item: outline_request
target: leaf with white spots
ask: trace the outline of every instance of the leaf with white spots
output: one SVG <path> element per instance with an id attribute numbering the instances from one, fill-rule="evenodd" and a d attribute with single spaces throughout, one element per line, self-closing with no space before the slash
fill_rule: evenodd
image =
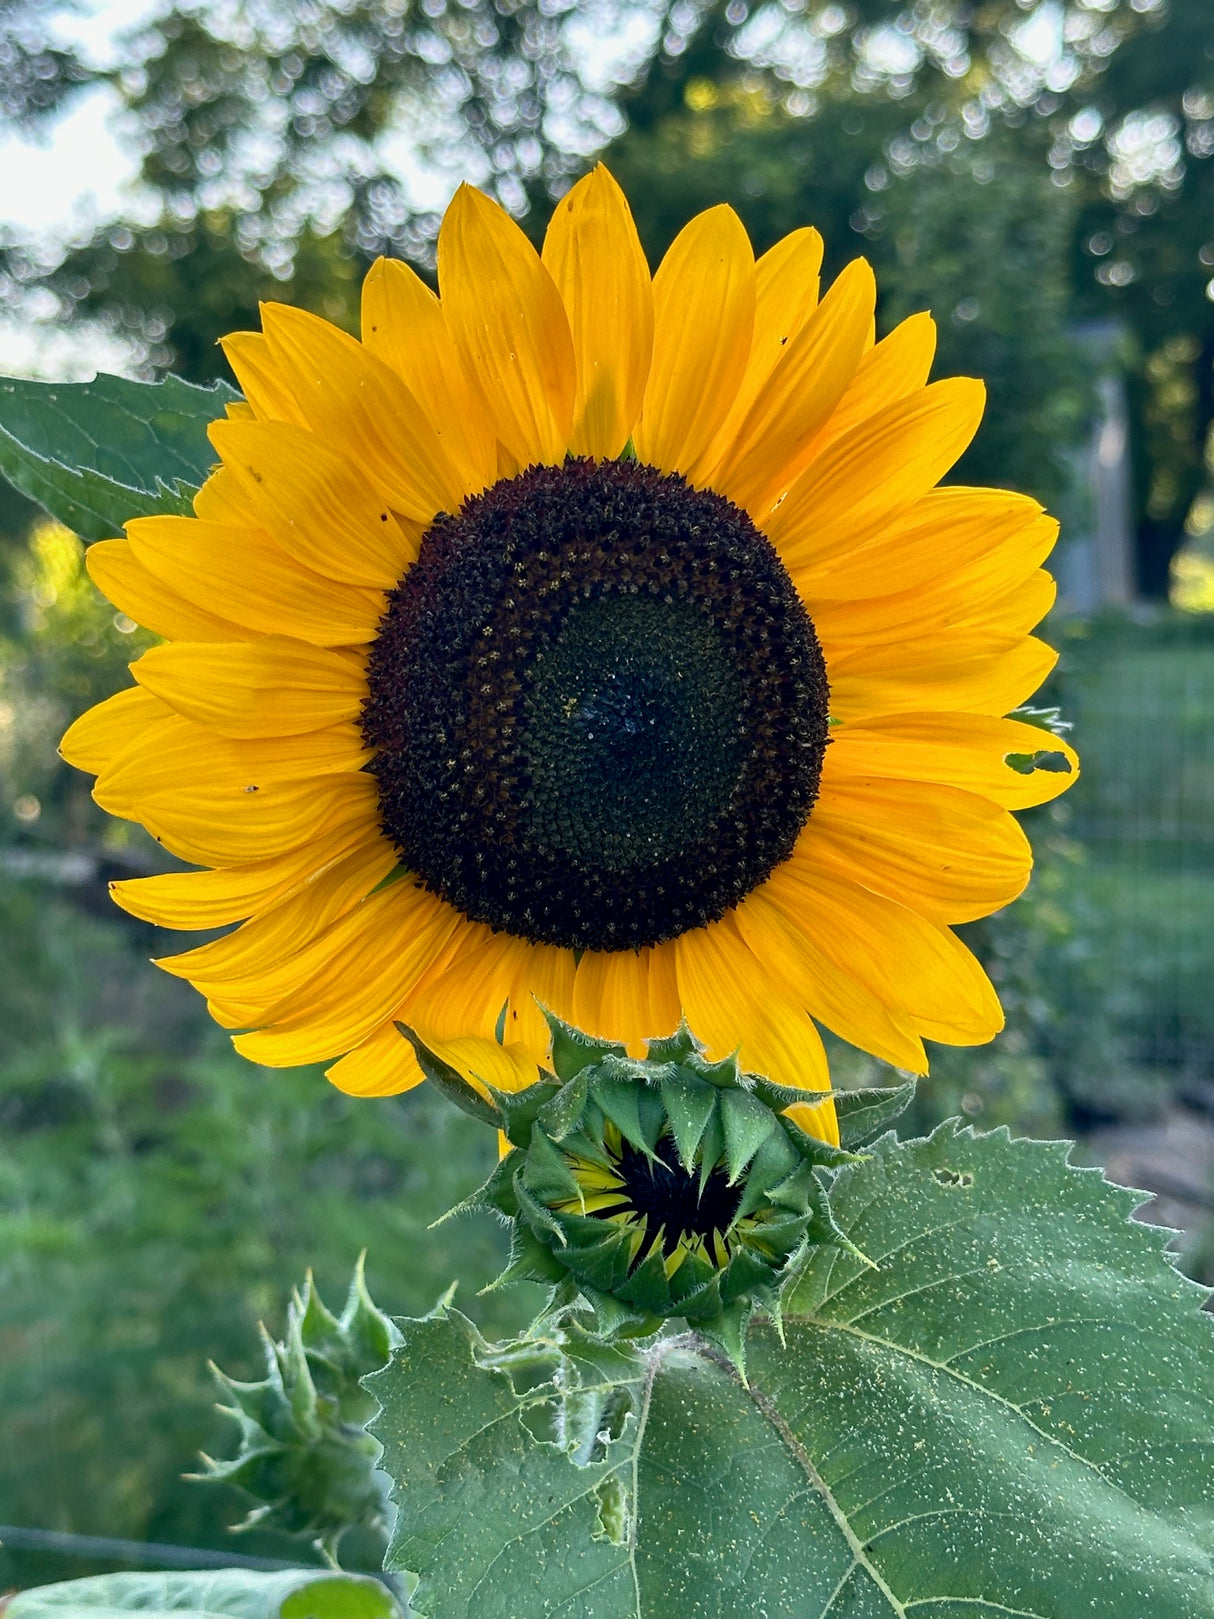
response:
<path id="1" fill-rule="evenodd" d="M 388 1564 L 421 1575 L 416 1602 L 428 1619 L 761 1619 L 1207 1619 L 1214 1609 L 1214 1343 L 1199 1289 L 1178 1274 L 1165 1252 L 1167 1233 L 1129 1219 L 1140 1198 L 1066 1162 L 1067 1146 L 983 1135 L 947 1124 L 926 1141 L 880 1140 L 868 1160 L 839 1172 L 831 1197 L 836 1219 L 875 1270 L 842 1249 L 817 1249 L 785 1299 L 785 1345 L 768 1325 L 750 1334 L 747 1388 L 716 1349 L 689 1334 L 597 1350 L 569 1338 L 490 1347 L 456 1315 L 407 1325 L 405 1345 L 373 1383 L 384 1408 L 376 1423 L 399 1517 Z"/>

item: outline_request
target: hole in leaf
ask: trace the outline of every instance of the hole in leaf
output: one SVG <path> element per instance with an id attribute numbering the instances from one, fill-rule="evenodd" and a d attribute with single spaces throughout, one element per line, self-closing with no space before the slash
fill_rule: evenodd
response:
<path id="1" fill-rule="evenodd" d="M 933 1177 L 941 1186 L 969 1188 L 974 1182 L 974 1175 L 967 1171 L 960 1171 L 940 1166 L 933 1171 Z"/>
<path id="2" fill-rule="evenodd" d="M 592 1537 L 596 1540 L 606 1540 L 616 1545 L 625 1545 L 629 1537 L 629 1500 L 628 1493 L 617 1476 L 612 1473 L 601 1481 L 594 1492 L 597 1504 L 597 1523 Z"/>

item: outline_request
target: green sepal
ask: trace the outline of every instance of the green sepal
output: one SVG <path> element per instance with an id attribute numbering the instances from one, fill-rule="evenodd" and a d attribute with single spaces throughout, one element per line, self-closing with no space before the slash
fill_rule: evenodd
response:
<path id="1" fill-rule="evenodd" d="M 827 1190 L 814 1170 L 808 1170 L 806 1184 L 807 1202 L 811 1211 L 811 1218 L 806 1228 L 806 1237 L 809 1245 L 841 1247 L 866 1268 L 875 1269 L 874 1262 L 860 1250 L 841 1228 L 835 1218 Z"/>
<path id="2" fill-rule="evenodd" d="M 578 1248 L 578 1276 L 588 1285 L 604 1293 L 614 1294 L 627 1283 L 631 1258 L 631 1246 L 627 1233 L 608 1222 L 597 1222 L 601 1226 L 606 1226 L 608 1233 L 598 1241 Z"/>
<path id="3" fill-rule="evenodd" d="M 529 1143 L 533 1126 L 540 1111 L 559 1094 L 561 1087 L 552 1077 L 542 1077 L 518 1092 L 502 1091 L 485 1082 L 500 1121 L 500 1127 L 513 1145 L 523 1147 Z"/>
<path id="4" fill-rule="evenodd" d="M 569 1200 L 579 1204 L 582 1199 L 582 1190 L 572 1171 L 568 1158 L 542 1129 L 532 1131 L 526 1152 L 525 1165 L 521 1170 L 526 1186 L 543 1202 Z"/>
<path id="5" fill-rule="evenodd" d="M 303 1343 L 309 1346 L 324 1346 L 339 1332 L 339 1319 L 326 1306 L 315 1285 L 313 1274 L 310 1267 L 305 1274 L 305 1281 L 302 1293 L 297 1290 L 292 1292 L 292 1303 L 300 1316 L 300 1336 Z M 361 1275 L 365 1252 L 357 1262 L 356 1277 Z"/>
<path id="6" fill-rule="evenodd" d="M 552 1066 L 557 1077 L 563 1082 L 571 1079 L 584 1068 L 598 1063 L 608 1056 L 626 1056 L 626 1048 L 618 1043 L 597 1039 L 564 1022 L 541 1003 L 537 1003 L 548 1025 L 552 1039 Z"/>
<path id="7" fill-rule="evenodd" d="M 627 1337 L 641 1337 L 650 1335 L 662 1325 L 662 1319 L 628 1304 L 617 1295 L 602 1292 L 584 1285 L 579 1292 L 593 1312 L 592 1320 L 582 1322 L 582 1330 L 589 1337 L 608 1343 Z"/>
<path id="8" fill-rule="evenodd" d="M 512 1179 L 517 1160 L 516 1149 L 504 1158 L 499 1159 L 487 1180 L 474 1192 L 433 1221 L 428 1229 L 434 1229 L 455 1218 L 487 1209 L 493 1209 L 510 1219 L 518 1213 L 513 1197 Z"/>
<path id="9" fill-rule="evenodd" d="M 510 1258 L 501 1273 L 479 1291 L 483 1294 L 495 1292 L 516 1281 L 531 1281 L 558 1285 L 567 1280 L 568 1274 L 547 1245 L 541 1242 L 523 1222 L 519 1221 L 513 1226 Z"/>
<path id="10" fill-rule="evenodd" d="M 759 1098 L 775 1111 L 782 1112 L 788 1108 L 809 1101 L 816 1102 L 824 1100 L 837 1093 L 804 1090 L 804 1088 L 780 1084 L 762 1075 L 750 1074 L 746 1076 L 750 1087 Z"/>
<path id="11" fill-rule="evenodd" d="M 585 1109 L 587 1098 L 587 1084 L 586 1071 L 583 1067 L 552 1096 L 547 1100 L 537 1112 L 536 1117 L 546 1135 L 556 1142 L 562 1141 L 577 1128 Z"/>
<path id="12" fill-rule="evenodd" d="M 648 1040 L 646 1048 L 646 1061 L 652 1063 L 666 1063 L 685 1064 L 690 1058 L 702 1056 L 705 1047 L 693 1036 L 685 1019 L 671 1036 Z"/>
<path id="13" fill-rule="evenodd" d="M 797 1121 L 786 1114 L 782 1114 L 781 1119 L 791 1138 L 799 1142 L 813 1163 L 823 1168 L 834 1169 L 847 1167 L 863 1160 L 864 1155 L 827 1143 L 804 1129 Z M 806 1100 L 802 1093 L 801 1101 Z"/>
<path id="14" fill-rule="evenodd" d="M 725 1141 L 725 1159 L 730 1186 L 735 1184 L 767 1138 L 780 1129 L 771 1111 L 750 1093 L 739 1088 L 722 1091 L 719 1102 Z"/>
<path id="15" fill-rule="evenodd" d="M 550 1232 L 557 1243 L 562 1248 L 567 1246 L 567 1239 L 562 1221 L 542 1203 L 530 1193 L 524 1182 L 524 1168 L 520 1166 L 515 1170 L 512 1180 L 512 1187 L 519 1215 L 528 1221 L 537 1235 L 545 1231 Z"/>
<path id="16" fill-rule="evenodd" d="M 503 1126 L 503 1119 L 497 1108 L 483 1096 L 455 1069 L 429 1050 L 415 1032 L 406 1024 L 398 1022 L 394 1026 L 413 1048 L 425 1078 L 458 1107 L 475 1118 L 499 1128 Z"/>
<path id="17" fill-rule="evenodd" d="M 605 1115 L 636 1150 L 652 1159 L 665 1117 L 659 1101 L 656 1107 L 651 1104 L 658 1099 L 647 1089 L 640 1066 L 617 1058 L 610 1058 L 601 1065 L 594 1089 L 594 1099 Z"/>
<path id="18" fill-rule="evenodd" d="M 915 1095 L 916 1081 L 911 1079 L 898 1087 L 845 1090 L 832 1092 L 837 1117 L 841 1146 L 846 1149 L 865 1147 L 880 1136 L 910 1105 Z"/>
<path id="19" fill-rule="evenodd" d="M 614 1290 L 615 1296 L 623 1301 L 660 1319 L 670 1313 L 671 1293 L 661 1249 L 656 1246 L 633 1271 L 622 1286 Z"/>
<path id="20" fill-rule="evenodd" d="M 685 1068 L 668 1062 L 663 1070 L 660 1082 L 661 1095 L 679 1157 L 685 1167 L 690 1171 L 709 1120 L 712 1116 L 717 1102 L 717 1094 L 714 1088 Z"/>
<path id="21" fill-rule="evenodd" d="M 723 1156 L 725 1149 L 724 1127 L 718 1104 L 712 1113 L 700 1142 L 698 1173 L 699 1184 L 701 1195 L 706 1186 L 713 1169 Z"/>
<path id="22" fill-rule="evenodd" d="M 719 1062 L 710 1062 L 699 1056 L 689 1064 L 706 1080 L 716 1086 L 730 1089 L 737 1087 L 750 1088 L 751 1076 L 744 1076 L 741 1071 L 736 1051 Z"/>

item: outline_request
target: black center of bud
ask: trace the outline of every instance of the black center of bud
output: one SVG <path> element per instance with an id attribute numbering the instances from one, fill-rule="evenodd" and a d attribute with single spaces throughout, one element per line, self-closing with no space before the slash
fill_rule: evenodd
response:
<path id="1" fill-rule="evenodd" d="M 375 754 L 382 828 L 423 884 L 472 919 L 530 940 L 578 949 L 618 950 L 660 943 L 725 914 L 787 857 L 815 801 L 828 730 L 828 696 L 823 658 L 811 623 L 773 547 L 729 500 L 639 463 L 578 460 L 505 479 L 430 527 L 415 563 L 392 594 L 371 655 L 363 728 Z"/>
<path id="2" fill-rule="evenodd" d="M 598 1218 L 624 1217 L 646 1228 L 648 1239 L 638 1252 L 638 1261 L 660 1242 L 662 1254 L 669 1259 L 683 1241 L 699 1240 L 709 1245 L 715 1232 L 724 1239 L 741 1204 L 742 1185 L 730 1186 L 724 1166 L 716 1165 L 702 1182 L 699 1168 L 689 1172 L 679 1161 L 673 1141 L 665 1136 L 658 1144 L 652 1160 L 625 1141 L 621 1145 L 616 1171 L 622 1183 L 618 1200 L 593 1211 Z"/>

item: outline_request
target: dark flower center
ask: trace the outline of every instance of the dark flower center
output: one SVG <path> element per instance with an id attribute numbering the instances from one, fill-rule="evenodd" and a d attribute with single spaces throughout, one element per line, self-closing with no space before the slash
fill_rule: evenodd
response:
<path id="1" fill-rule="evenodd" d="M 626 1142 L 622 1143 L 616 1171 L 623 1183 L 618 1201 L 594 1211 L 597 1218 L 625 1215 L 647 1230 L 648 1240 L 637 1253 L 640 1261 L 660 1241 L 663 1255 L 670 1258 L 683 1239 L 710 1241 L 715 1231 L 725 1238 L 741 1203 L 742 1185 L 730 1186 L 724 1166 L 715 1165 L 702 1184 L 699 1168 L 689 1171 L 679 1162 L 673 1141 L 665 1136 L 658 1144 L 652 1160 Z"/>
<path id="2" fill-rule="evenodd" d="M 578 949 L 615 950 L 658 944 L 725 914 L 788 856 L 816 798 L 828 727 L 825 666 L 813 627 L 775 551 L 746 515 L 722 497 L 637 463 L 575 460 L 505 479 L 429 529 L 416 562 L 393 593 L 371 654 L 362 726 L 375 755 L 382 828 L 420 881 L 471 919 L 529 940 Z"/>

